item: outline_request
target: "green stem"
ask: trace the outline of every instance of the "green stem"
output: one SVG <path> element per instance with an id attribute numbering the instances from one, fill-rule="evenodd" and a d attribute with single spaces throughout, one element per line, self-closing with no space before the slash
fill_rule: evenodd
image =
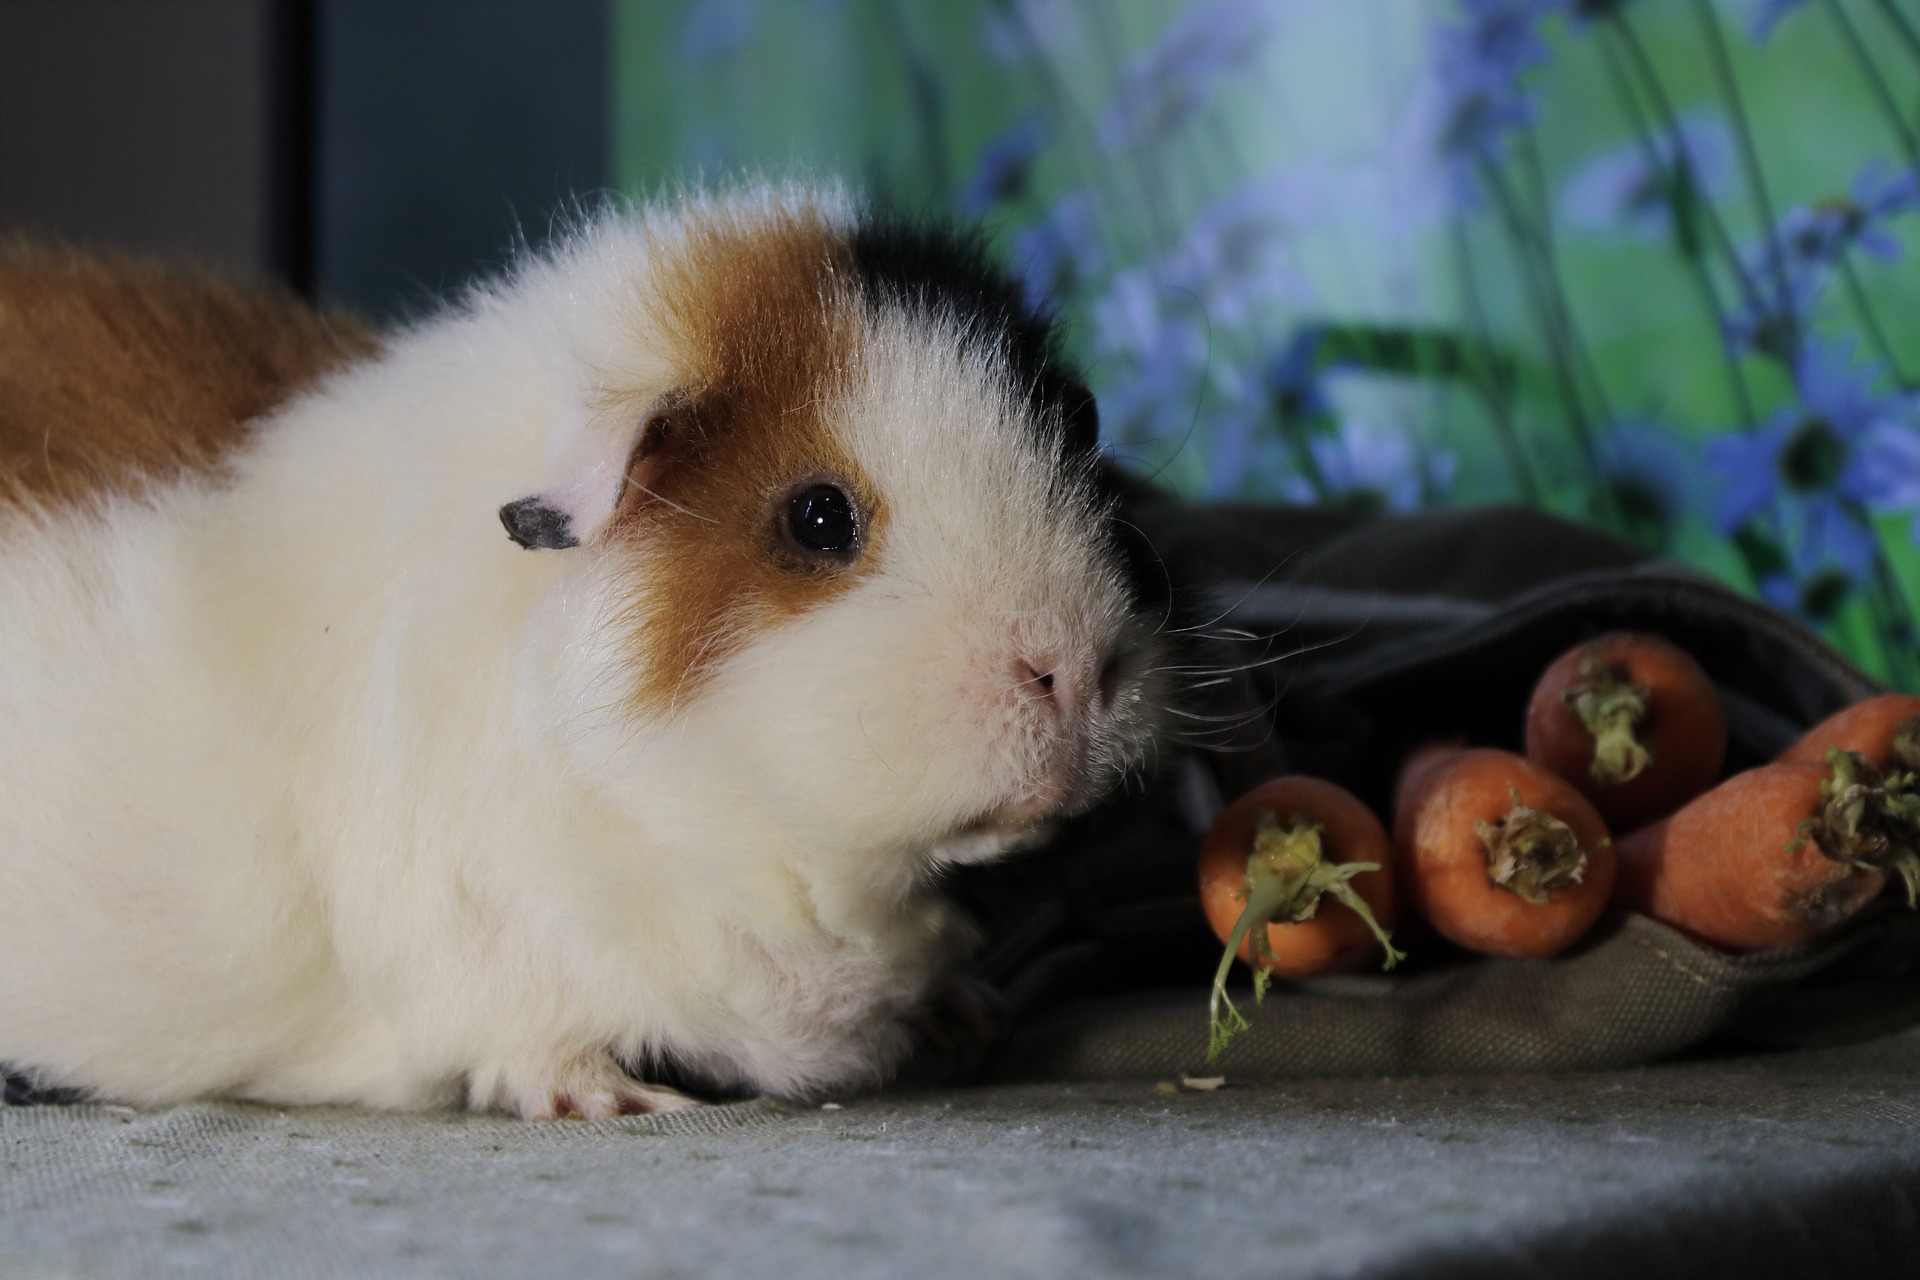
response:
<path id="1" fill-rule="evenodd" d="M 1920 63 L 1920 34 L 1911 22 L 1891 0 L 1875 0 L 1876 5 L 1887 22 L 1895 31 L 1906 50 L 1916 63 Z"/>
<path id="2" fill-rule="evenodd" d="M 1896 768 L 1909 773 L 1920 772 L 1920 715 L 1903 720 L 1896 728 L 1890 752 L 1892 763 Z"/>
<path id="3" fill-rule="evenodd" d="M 1914 643 L 1915 628 L 1911 604 L 1899 577 L 1893 573 L 1884 548 L 1878 545 L 1878 536 L 1870 512 L 1856 500 L 1844 497 L 1840 503 L 1843 512 L 1862 529 L 1875 537 L 1876 545 L 1871 572 L 1873 579 L 1868 601 L 1876 616 L 1874 622 L 1890 682 L 1904 689 L 1915 688 Z"/>
<path id="4" fill-rule="evenodd" d="M 1920 145 L 1902 117 L 1891 90 L 1852 20 L 1836 0 L 1825 0 L 1825 7 L 1835 26 L 1839 28 L 1853 58 L 1859 65 L 1910 166 L 1920 171 Z"/>
<path id="5" fill-rule="evenodd" d="M 905 74 L 919 150 L 930 195 L 938 207 L 950 207 L 952 185 L 945 104 L 939 79 L 928 59 L 914 40 L 895 0 L 882 0 L 878 7 L 882 24 L 895 47 Z"/>
<path id="6" fill-rule="evenodd" d="M 1486 406 L 1501 448 L 1523 500 L 1531 506 L 1540 506 L 1541 492 L 1519 438 L 1510 394 L 1511 384 L 1496 364 L 1489 364 L 1483 376 L 1473 377 L 1472 382 Z M 1455 219 L 1452 228 L 1458 273 L 1475 337 L 1482 350 L 1492 350 L 1492 337 L 1473 267 L 1465 224 Z"/>
<path id="7" fill-rule="evenodd" d="M 1561 322 L 1571 341 L 1571 352 L 1579 373 L 1583 374 L 1602 423 L 1614 420 L 1613 409 L 1590 345 L 1585 339 L 1558 261 L 1558 249 L 1545 170 L 1534 129 L 1529 127 L 1520 130 L 1518 148 L 1532 193 L 1538 250 Z"/>
<path id="8" fill-rule="evenodd" d="M 1914 653 L 1914 620 L 1904 586 L 1888 564 L 1885 553 L 1883 548 L 1876 552 L 1874 567 L 1875 585 L 1884 600 L 1888 618 L 1880 637 L 1892 682 L 1900 688 L 1911 690 L 1920 686 L 1916 676 Z"/>
<path id="9" fill-rule="evenodd" d="M 1687 243 L 1696 234 L 1684 225 L 1688 211 L 1679 207 L 1678 195 L 1670 195 L 1676 236 L 1681 244 L 1681 257 L 1708 317 L 1740 425 L 1750 433 L 1757 429 L 1758 421 L 1744 372 L 1726 337 L 1728 318 L 1702 252 Z M 1607 23 L 1598 42 L 1611 86 L 1628 118 L 1648 169 L 1658 172 L 1662 162 L 1651 124 L 1646 120 L 1617 42 L 1624 40 L 1616 23 Z M 1686 180 L 1696 194 L 1694 209 L 1708 225 L 1718 227 L 1717 214 L 1708 201 L 1678 127 L 1677 120 L 1667 126 L 1676 172 L 1684 166 Z"/>
<path id="10" fill-rule="evenodd" d="M 1405 956 L 1392 945 L 1390 935 L 1378 922 L 1370 907 L 1347 883 L 1355 876 L 1380 869 L 1380 864 L 1369 862 L 1333 863 L 1326 859 L 1321 837 L 1323 828 L 1307 813 L 1297 814 L 1283 827 L 1271 811 L 1261 810 L 1255 816 L 1255 835 L 1246 870 L 1246 904 L 1230 932 L 1212 984 L 1209 1005 L 1209 1063 L 1219 1058 L 1234 1035 L 1250 1026 L 1227 994 L 1225 983 L 1242 943 L 1257 926 L 1251 946 L 1256 962 L 1256 998 L 1263 996 L 1267 985 L 1258 979 L 1274 960 L 1264 929 L 1268 923 L 1299 923 L 1315 916 L 1321 897 L 1328 894 L 1360 915 L 1386 952 L 1383 967 L 1390 969 Z"/>
<path id="11" fill-rule="evenodd" d="M 1611 23 L 1629 57 L 1635 65 L 1642 83 L 1675 147 L 1681 147 L 1683 138 L 1677 113 L 1653 62 L 1624 9 L 1616 9 L 1611 16 Z M 1700 206 L 1707 226 L 1713 236 L 1716 248 L 1732 277 L 1745 305 L 1757 314 L 1762 308 L 1760 291 L 1716 207 L 1710 202 L 1703 201 Z"/>
<path id="12" fill-rule="evenodd" d="M 1711 0 L 1693 0 L 1693 7 L 1701 27 L 1716 80 L 1734 128 L 1741 165 L 1752 202 L 1761 225 L 1780 315 L 1788 323 L 1788 337 L 1780 356 L 1788 361 L 1799 348 L 1800 321 L 1795 309 L 1784 249 L 1780 241 L 1777 221 L 1757 149 L 1722 30 Z"/>
<path id="13" fill-rule="evenodd" d="M 1844 251 L 1836 261 L 1837 272 L 1849 296 L 1850 302 L 1879 358 L 1885 363 L 1897 382 L 1904 384 L 1905 380 L 1895 351 L 1866 293 L 1863 285 L 1849 255 Z"/>
<path id="14" fill-rule="evenodd" d="M 1481 178 L 1501 216 L 1501 221 L 1520 258 L 1531 306 L 1547 340 L 1551 365 L 1560 388 L 1562 404 L 1570 428 L 1583 458 L 1591 466 L 1598 466 L 1591 421 L 1578 385 L 1570 336 L 1562 326 L 1560 309 L 1554 304 L 1549 266 L 1538 260 L 1532 236 L 1510 190 L 1495 166 L 1483 160 L 1480 165 Z"/>
<path id="15" fill-rule="evenodd" d="M 1902 770 L 1881 771 L 1863 756 L 1832 745 L 1826 753 L 1831 773 L 1821 783 L 1822 810 L 1802 824 L 1788 851 L 1795 851 L 1809 840 L 1829 859 L 1898 875 L 1904 886 L 1909 909 L 1920 903 L 1920 794 L 1914 773 Z"/>
<path id="16" fill-rule="evenodd" d="M 1641 742 L 1639 731 L 1648 719 L 1651 692 L 1644 686 L 1628 681 L 1623 671 L 1611 666 L 1597 649 L 1589 649 L 1580 660 L 1581 682 L 1568 689 L 1562 700 L 1575 713 L 1595 743 L 1589 771 L 1596 784 L 1604 788 L 1619 785 L 1639 776 L 1652 762 L 1651 751 Z"/>

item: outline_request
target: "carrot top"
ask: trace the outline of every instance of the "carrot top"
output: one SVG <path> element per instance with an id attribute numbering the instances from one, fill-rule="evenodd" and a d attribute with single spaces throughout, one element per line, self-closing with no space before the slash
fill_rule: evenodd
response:
<path id="1" fill-rule="evenodd" d="M 1383 968 L 1390 968 L 1405 956 L 1392 945 L 1390 934 L 1378 922 L 1367 902 L 1347 883 L 1356 875 L 1381 869 L 1378 862 L 1333 863 L 1326 858 L 1322 840 L 1323 827 L 1307 812 L 1298 813 L 1284 826 L 1270 809 L 1256 813 L 1253 847 L 1246 866 L 1245 908 L 1235 922 L 1213 981 L 1209 1010 L 1209 1063 L 1217 1059 L 1235 1034 L 1250 1025 L 1226 993 L 1225 982 L 1243 940 L 1252 932 L 1255 1002 L 1263 1000 L 1270 981 L 1269 967 L 1258 962 L 1275 960 L 1264 926 L 1269 923 L 1297 923 L 1313 918 L 1322 897 L 1329 894 L 1362 917 L 1386 952 Z"/>
<path id="2" fill-rule="evenodd" d="M 1551 890 L 1580 882 L 1589 860 L 1571 826 L 1552 814 L 1523 804 L 1518 788 L 1511 790 L 1513 808 L 1495 823 L 1477 819 L 1473 827 L 1486 849 L 1488 875 L 1491 882 L 1510 891 L 1531 904 L 1545 903 Z"/>
<path id="3" fill-rule="evenodd" d="M 1616 786 L 1640 775 L 1652 762 L 1652 753 L 1639 736 L 1649 717 L 1651 694 L 1648 687 L 1626 680 L 1624 670 L 1612 666 L 1597 649 L 1590 649 L 1581 659 L 1582 682 L 1568 689 L 1563 698 L 1595 741 L 1590 771 L 1595 782 L 1603 786 Z"/>
<path id="4" fill-rule="evenodd" d="M 1892 761 L 1900 769 L 1910 772 L 1920 772 L 1920 715 L 1903 721 L 1896 729 L 1891 749 Z"/>
<path id="5" fill-rule="evenodd" d="M 1899 874 L 1911 909 L 1920 898 L 1920 781 L 1912 770 L 1896 769 L 1883 772 L 1862 755 L 1832 747 L 1827 751 L 1831 775 L 1821 782 L 1822 809 L 1813 817 L 1802 822 L 1788 850 L 1796 853 L 1809 839 L 1827 858 Z M 1896 758 L 1902 758 L 1896 744 Z"/>

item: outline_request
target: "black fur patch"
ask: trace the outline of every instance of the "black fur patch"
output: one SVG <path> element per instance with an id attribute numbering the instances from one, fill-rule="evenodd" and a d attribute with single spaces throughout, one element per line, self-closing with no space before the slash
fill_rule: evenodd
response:
<path id="1" fill-rule="evenodd" d="M 80 1090 L 39 1086 L 29 1075 L 13 1070 L 0 1063 L 0 1106 L 14 1107 L 48 1105 L 69 1105 L 83 1100 L 85 1095 Z"/>
<path id="2" fill-rule="evenodd" d="M 869 304 L 905 306 L 911 313 L 951 317 L 995 343 L 1015 380 L 1024 388 L 1036 414 L 1044 418 L 1057 411 L 1066 425 L 1068 450 L 1089 455 L 1098 448 L 1098 413 L 1092 394 L 1061 354 L 1059 331 L 1053 317 L 1030 306 L 1020 283 L 995 261 L 980 230 L 940 219 L 914 220 L 893 212 L 868 212 L 850 239 L 851 258 Z"/>

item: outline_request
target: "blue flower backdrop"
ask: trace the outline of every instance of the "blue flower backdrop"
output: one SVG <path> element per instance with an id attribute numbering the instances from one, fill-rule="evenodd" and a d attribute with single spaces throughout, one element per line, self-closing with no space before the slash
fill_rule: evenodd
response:
<path id="1" fill-rule="evenodd" d="M 1911 0 L 1098 0 L 700 0 L 676 6 L 628 0 L 618 8 L 617 161 L 623 187 L 642 194 L 679 173 L 831 171 L 896 201 L 982 218 L 1035 293 L 1062 306 L 1102 404 L 1107 447 L 1122 461 L 1193 497 L 1393 508 L 1513 500 L 1575 516 L 1690 562 L 1807 619 L 1895 684 L 1920 689 L 1915 613 L 1920 591 L 1920 279 L 1902 244 L 1920 214 L 1920 5 Z"/>

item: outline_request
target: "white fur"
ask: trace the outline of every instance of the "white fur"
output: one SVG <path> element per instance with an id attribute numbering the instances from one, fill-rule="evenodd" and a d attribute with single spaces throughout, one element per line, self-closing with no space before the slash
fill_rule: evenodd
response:
<path id="1" fill-rule="evenodd" d="M 397 337 L 384 357 L 333 378 L 262 425 L 226 480 L 192 479 L 86 511 L 15 512 L 0 522 L 0 1061 L 132 1104 L 216 1096 L 409 1108 L 464 1102 L 539 1116 L 673 1105 L 678 1096 L 631 1081 L 614 1064 L 675 1057 L 716 1079 L 801 1096 L 881 1077 L 905 1046 L 900 1022 L 965 934 L 926 884 L 937 861 L 992 857 L 1137 762 L 1149 729 L 1148 645 L 1099 537 L 1094 500 L 1041 446 L 1018 391 L 952 323 L 870 314 L 851 390 L 827 418 L 888 504 L 881 564 L 843 596 L 753 639 L 670 715 L 638 720 L 628 708 L 637 659 L 610 619 L 647 579 L 647 565 L 594 546 L 528 553 L 503 536 L 496 508 L 529 493 L 563 490 L 604 508 L 606 458 L 619 466 L 635 424 L 608 416 L 606 392 L 669 387 L 674 371 L 633 320 L 652 252 L 684 210 L 603 221 L 459 309 Z M 1090 684 L 1102 654 L 1120 644 L 1129 668 L 1112 709 L 1052 720 L 1007 671 L 1036 652 Z M 759 191 L 698 213 L 748 219 L 781 202 L 831 198 Z M 1021 823 L 982 828 L 980 818 L 1011 805 Z"/>

